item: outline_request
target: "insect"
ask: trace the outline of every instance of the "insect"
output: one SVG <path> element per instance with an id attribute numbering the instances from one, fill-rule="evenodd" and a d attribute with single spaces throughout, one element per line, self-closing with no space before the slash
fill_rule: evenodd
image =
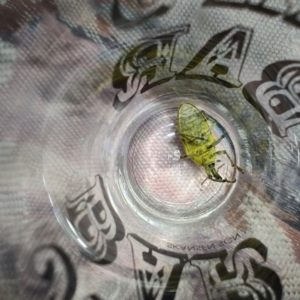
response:
<path id="1" fill-rule="evenodd" d="M 216 158 L 219 155 L 226 155 L 230 162 L 232 167 L 243 173 L 242 169 L 236 165 L 225 150 L 216 151 L 216 145 L 224 138 L 224 134 L 217 139 L 212 132 L 212 130 L 216 123 L 215 120 L 210 117 L 203 111 L 198 110 L 194 105 L 187 103 L 182 103 L 178 110 L 178 129 L 180 137 L 182 141 L 185 152 L 185 155 L 181 156 L 182 159 L 190 159 L 198 165 L 204 167 L 207 177 L 202 183 L 202 184 L 208 179 L 218 182 L 225 182 L 232 183 L 236 182 L 236 178 L 229 179 L 223 178 L 219 175 L 218 171 L 223 165 L 217 169 L 215 168 Z"/>

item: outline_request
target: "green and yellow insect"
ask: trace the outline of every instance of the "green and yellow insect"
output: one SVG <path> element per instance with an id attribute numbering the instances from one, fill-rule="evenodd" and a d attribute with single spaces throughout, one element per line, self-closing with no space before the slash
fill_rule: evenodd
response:
<path id="1" fill-rule="evenodd" d="M 178 110 L 178 129 L 180 137 L 181 138 L 186 155 L 180 157 L 190 159 L 198 165 L 204 167 L 207 177 L 202 183 L 202 185 L 207 178 L 213 181 L 220 182 L 225 182 L 232 183 L 236 182 L 236 178 L 230 179 L 223 178 L 219 175 L 218 171 L 222 166 L 216 169 L 215 164 L 217 155 L 226 155 L 230 162 L 232 167 L 236 168 L 239 172 L 243 173 L 243 170 L 239 167 L 235 165 L 233 161 L 225 150 L 216 151 L 216 145 L 224 138 L 223 134 L 218 140 L 212 132 L 213 127 L 215 126 L 216 122 L 203 111 L 198 110 L 194 105 L 187 103 L 182 103 Z"/>

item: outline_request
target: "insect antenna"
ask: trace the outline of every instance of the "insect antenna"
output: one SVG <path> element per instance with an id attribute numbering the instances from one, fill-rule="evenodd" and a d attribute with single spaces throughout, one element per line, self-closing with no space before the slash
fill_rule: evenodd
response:
<path id="1" fill-rule="evenodd" d="M 202 186 L 204 183 L 208 178 L 208 175 L 201 184 Z"/>
<path id="2" fill-rule="evenodd" d="M 222 164 L 221 166 L 217 168 L 217 171 L 222 168 L 225 164 Z M 220 161 L 220 160 L 219 159 L 219 161 Z"/>

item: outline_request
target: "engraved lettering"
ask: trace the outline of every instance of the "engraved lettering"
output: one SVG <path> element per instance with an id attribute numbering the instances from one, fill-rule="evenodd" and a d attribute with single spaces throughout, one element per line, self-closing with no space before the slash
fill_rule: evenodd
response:
<path id="1" fill-rule="evenodd" d="M 187 33 L 190 27 L 186 25 L 174 30 L 167 34 L 152 38 L 135 47 L 120 59 L 114 68 L 112 81 L 113 87 L 119 90 L 114 99 L 113 105 L 116 110 L 121 110 L 133 100 L 136 95 L 141 94 L 150 89 L 156 86 L 167 82 L 174 78 L 177 80 L 184 80 L 189 79 L 209 81 L 230 88 L 236 88 L 242 86 L 239 78 L 252 36 L 252 31 L 248 29 L 236 27 L 217 34 L 211 38 L 191 60 L 183 70 L 178 73 L 172 70 L 172 65 L 177 39 L 182 35 Z"/>
<path id="2" fill-rule="evenodd" d="M 233 235 L 232 237 L 235 242 L 239 236 L 240 239 L 241 237 L 239 233 L 238 232 L 235 237 Z"/>
<path id="3" fill-rule="evenodd" d="M 239 79 L 240 74 L 251 38 L 252 34 L 251 30 L 239 28 L 234 28 L 213 36 L 207 43 L 193 58 L 188 64 L 180 73 L 176 75 L 176 80 L 189 79 L 206 80 L 231 88 L 236 88 L 242 85 Z"/>
<path id="4" fill-rule="evenodd" d="M 174 253 L 159 249 L 156 247 L 143 240 L 135 234 L 129 234 L 128 238 L 131 244 L 134 263 L 135 274 L 137 283 L 138 299 L 147 300 L 175 299 L 177 287 L 178 287 L 179 281 L 184 265 L 187 260 L 187 256 Z"/>
<path id="5" fill-rule="evenodd" d="M 115 242 L 123 239 L 124 235 L 124 228 L 121 221 L 113 209 L 105 189 L 103 179 L 98 175 L 96 178 L 96 184 L 74 200 L 68 200 L 66 203 L 66 210 L 68 214 L 69 223 L 77 234 L 81 241 L 92 254 L 94 259 L 100 263 L 107 263 L 112 261 L 116 258 L 117 251 Z"/>
<path id="6" fill-rule="evenodd" d="M 278 275 L 265 264 L 267 260 L 267 248 L 257 239 L 251 238 L 243 241 L 235 248 L 231 255 L 225 250 L 213 253 L 203 254 L 198 254 L 192 257 L 191 264 L 199 268 L 203 281 L 203 285 L 206 289 L 207 299 L 239 299 L 241 295 L 251 297 L 248 299 L 263 299 L 278 300 L 282 298 L 282 287 Z M 263 263 L 258 263 L 258 261 L 263 261 Z"/>
<path id="7" fill-rule="evenodd" d="M 69 257 L 61 248 L 53 244 L 41 246 L 35 250 L 33 254 L 30 258 L 28 266 L 27 265 L 28 270 L 26 278 L 25 289 L 27 296 L 23 295 L 24 298 L 29 299 L 35 298 L 33 294 L 38 295 L 36 293 L 43 295 L 42 299 L 49 300 L 58 299 L 71 300 L 75 294 L 77 278 L 75 270 Z"/>
<path id="8" fill-rule="evenodd" d="M 263 71 L 261 81 L 256 81 L 248 83 L 243 89 L 243 93 L 245 97 L 260 113 L 264 118 L 274 134 L 280 137 L 286 137 L 288 129 L 300 123 L 300 109 L 299 105 L 300 101 L 300 61 L 280 61 L 267 66 Z"/>
<path id="9" fill-rule="evenodd" d="M 145 41 L 140 45 L 131 50 L 119 60 L 113 72 L 112 84 L 114 88 L 121 89 L 115 97 L 113 105 L 116 110 L 121 110 L 131 101 L 138 92 L 142 93 L 156 86 L 166 82 L 173 78 L 176 74 L 171 69 L 172 62 L 176 43 L 178 38 L 188 32 L 189 26 L 185 25 L 166 34 Z"/>

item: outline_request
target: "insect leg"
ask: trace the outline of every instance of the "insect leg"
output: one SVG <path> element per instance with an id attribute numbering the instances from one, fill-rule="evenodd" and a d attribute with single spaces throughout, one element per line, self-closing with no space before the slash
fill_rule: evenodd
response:
<path id="1" fill-rule="evenodd" d="M 211 167 L 210 166 L 206 166 L 205 169 L 207 176 L 201 184 L 202 186 L 204 183 L 208 178 L 212 180 L 211 169 Z"/>
<path id="2" fill-rule="evenodd" d="M 212 130 L 215 125 L 216 125 L 216 121 L 210 117 L 205 113 L 206 112 L 202 110 L 201 113 L 204 119 L 207 121 L 209 120 L 211 123 L 208 129 L 204 132 L 203 133 L 204 135 Z"/>
<path id="3" fill-rule="evenodd" d="M 210 165 L 207 167 L 211 169 L 211 174 L 212 172 L 213 177 L 209 177 L 212 181 L 221 182 L 225 182 L 232 183 L 236 182 L 236 179 L 234 178 L 231 180 L 229 180 L 225 178 L 224 179 L 219 175 L 218 170 L 224 166 L 224 164 L 222 165 L 216 170 L 214 164 L 212 165 Z"/>
<path id="4" fill-rule="evenodd" d="M 183 139 L 187 139 L 189 141 L 194 141 L 196 139 L 203 140 L 207 140 L 203 137 L 199 137 L 185 134 L 181 133 L 179 134 Z"/>
<path id="5" fill-rule="evenodd" d="M 239 172 L 243 173 L 243 170 L 241 168 L 234 164 L 233 160 L 230 157 L 226 151 L 227 150 L 219 150 L 221 151 L 217 151 L 210 156 L 211 157 L 218 155 L 220 155 L 225 154 L 228 158 L 231 163 L 231 166 L 237 169 Z"/>
<path id="6" fill-rule="evenodd" d="M 220 138 L 210 145 L 206 147 L 208 148 L 206 149 L 209 149 L 215 146 L 221 142 L 221 141 L 224 137 L 224 136 L 223 134 Z"/>
<path id="7" fill-rule="evenodd" d="M 224 179 L 220 178 L 222 179 L 209 178 L 210 180 L 218 182 L 222 182 L 235 183 L 236 181 L 236 179 L 234 178 L 231 180 L 225 179 L 227 178 Z"/>
<path id="8" fill-rule="evenodd" d="M 235 177 L 233 180 L 229 180 L 225 178 L 226 179 L 219 178 L 215 178 L 211 175 L 209 176 L 207 176 L 203 182 L 200 184 L 203 185 L 206 180 L 209 179 L 216 182 L 225 182 L 232 183 L 236 182 L 236 181 Z"/>

